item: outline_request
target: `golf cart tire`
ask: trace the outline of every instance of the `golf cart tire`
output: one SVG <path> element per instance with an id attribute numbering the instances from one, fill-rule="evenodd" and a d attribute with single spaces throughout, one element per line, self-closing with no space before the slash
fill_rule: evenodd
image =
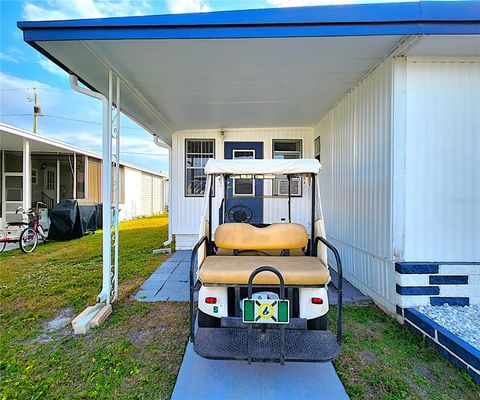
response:
<path id="1" fill-rule="evenodd" d="M 220 326 L 220 318 L 213 317 L 205 313 L 200 310 L 198 310 L 198 324 L 199 328 L 219 328 Z"/>
<path id="2" fill-rule="evenodd" d="M 326 314 L 324 315 L 307 321 L 307 326 L 309 330 L 315 330 L 324 331 L 328 329 L 327 315 Z"/>

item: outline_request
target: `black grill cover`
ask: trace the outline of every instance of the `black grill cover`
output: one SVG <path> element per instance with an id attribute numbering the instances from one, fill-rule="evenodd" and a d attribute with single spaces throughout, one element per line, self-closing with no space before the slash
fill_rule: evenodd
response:
<path id="1" fill-rule="evenodd" d="M 102 205 L 88 200 L 74 200 L 66 199 L 57 204 L 50 214 L 50 226 L 48 234 L 48 239 L 57 240 L 68 240 L 83 237 L 87 231 L 94 231 L 101 228 Z"/>

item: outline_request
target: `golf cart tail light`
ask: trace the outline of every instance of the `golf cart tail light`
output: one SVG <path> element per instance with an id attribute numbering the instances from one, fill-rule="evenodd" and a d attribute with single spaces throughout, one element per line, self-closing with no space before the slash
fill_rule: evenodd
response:
<path id="1" fill-rule="evenodd" d="M 217 302 L 217 301 L 216 297 L 206 297 L 205 300 L 206 303 L 209 304 L 216 304 Z"/>
<path id="2" fill-rule="evenodd" d="M 311 300 L 313 304 L 323 304 L 323 299 L 318 297 L 313 297 Z"/>

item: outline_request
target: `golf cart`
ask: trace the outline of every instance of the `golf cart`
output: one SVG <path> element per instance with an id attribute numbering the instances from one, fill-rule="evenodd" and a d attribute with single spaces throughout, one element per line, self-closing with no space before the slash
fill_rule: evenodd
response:
<path id="1" fill-rule="evenodd" d="M 206 182 L 204 211 L 200 227 L 201 237 L 192 252 L 190 271 L 190 338 L 197 353 L 204 358 L 278 362 L 293 361 L 327 362 L 339 356 L 342 332 L 342 265 L 337 249 L 326 240 L 317 177 L 321 167 L 317 160 L 220 160 L 210 159 L 205 166 Z M 280 196 L 276 193 L 262 197 L 288 204 L 288 217 L 277 223 L 254 222 L 254 210 L 246 205 L 229 201 L 233 197 L 235 182 L 253 185 L 270 180 L 272 189 L 277 181 L 288 184 L 288 193 Z M 327 286 L 330 281 L 327 259 L 327 248 L 333 252 L 338 275 L 338 312 L 336 337 L 327 327 L 327 314 L 329 309 Z M 292 223 L 292 181 L 301 186 L 305 180 L 312 200 L 307 199 L 308 215 L 305 224 Z M 215 196 L 214 184 L 223 189 L 223 196 Z M 198 311 L 195 319 L 194 300 L 198 291 Z M 217 219 L 217 205 L 220 201 L 217 227 L 213 233 L 214 218 Z M 240 200 L 244 202 L 248 196 L 243 195 Z M 195 330 L 195 320 L 199 324 Z"/>

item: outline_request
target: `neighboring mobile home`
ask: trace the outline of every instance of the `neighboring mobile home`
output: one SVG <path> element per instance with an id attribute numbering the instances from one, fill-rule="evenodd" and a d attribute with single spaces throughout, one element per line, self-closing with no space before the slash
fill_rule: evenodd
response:
<path id="1" fill-rule="evenodd" d="M 203 168 L 208 158 L 318 158 L 323 166 L 320 181 L 327 236 L 340 249 L 346 278 L 390 312 L 443 299 L 453 302 L 480 303 L 480 201 L 480 112 L 480 2 L 430 2 L 354 5 L 87 20 L 19 23 L 27 42 L 92 89 L 112 98 L 112 75 L 121 83 L 121 109 L 145 127 L 171 150 L 170 228 L 178 249 L 190 249 L 197 240 L 205 179 Z M 228 206 L 247 205 L 253 210 L 254 218 L 267 223 L 286 220 L 286 183 L 281 178 L 269 186 L 243 179 L 230 189 L 240 196 Z M 309 181 L 298 179 L 292 182 L 294 203 L 292 221 L 309 225 Z M 437 286 L 428 276 L 440 272 L 467 277 L 468 284 Z M 254 195 L 285 197 L 284 202 L 250 197 Z M 217 192 L 224 190 L 219 181 L 214 185 Z"/>
<path id="2" fill-rule="evenodd" d="M 38 201 L 44 202 L 50 210 L 63 199 L 88 199 L 101 203 L 101 169 L 102 157 L 98 154 L 11 126 L 0 123 L 0 226 L 20 217 L 14 213 L 19 206 L 29 208 Z M 127 163 L 120 162 L 120 220 L 128 219 L 165 212 L 166 175 Z"/>

